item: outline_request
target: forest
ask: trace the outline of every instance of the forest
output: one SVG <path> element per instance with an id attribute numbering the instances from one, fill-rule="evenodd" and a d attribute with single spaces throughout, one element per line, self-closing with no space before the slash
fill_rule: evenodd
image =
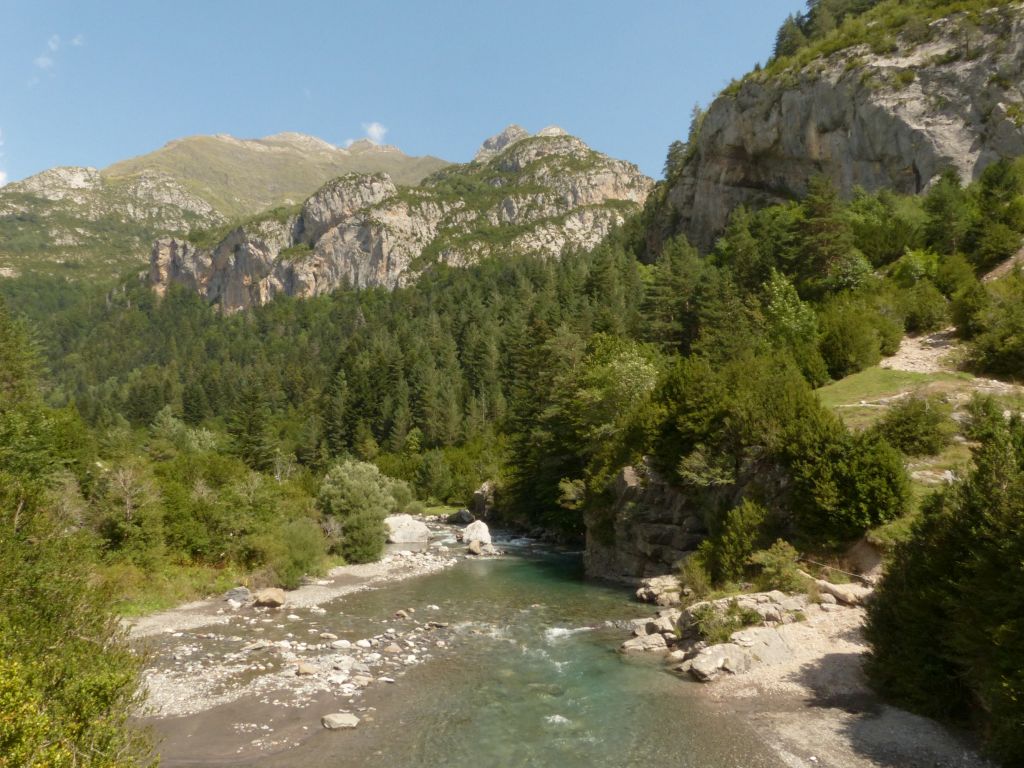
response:
<path id="1" fill-rule="evenodd" d="M 908 622 L 905 604 L 941 564 L 920 541 L 961 548 L 993 486 L 1006 488 L 1006 504 L 982 512 L 992 545 L 1018 547 L 1021 528 L 1015 492 L 1020 426 L 979 415 L 978 467 L 963 485 L 922 502 L 910 493 L 905 457 L 937 450 L 949 423 L 938 404 L 912 402 L 869 429 L 853 431 L 819 401 L 814 389 L 867 368 L 895 351 L 903 335 L 955 325 L 977 371 L 1014 376 L 1024 362 L 1024 276 L 983 283 L 978 278 L 1016 252 L 1024 227 L 1024 163 L 999 162 L 967 188 L 950 172 L 920 198 L 859 191 L 847 202 L 821 177 L 802 200 L 753 211 L 738 209 L 710 254 L 700 254 L 681 237 L 668 242 L 653 262 L 645 263 L 645 212 L 593 250 L 550 262 L 513 254 L 464 269 L 432 268 L 414 285 L 396 290 L 344 290 L 309 300 L 280 299 L 249 312 L 226 315 L 181 289 L 160 300 L 133 276 L 104 287 L 40 278 L 3 281 L 0 317 L 0 486 L 4 509 L 0 584 L 19 610 L 0 612 L 0 702 L 41 716 L 0 723 L 0 745 L 11 752 L 46 742 L 56 765 L 72 765 L 83 745 L 129 756 L 138 748 L 119 721 L 91 714 L 121 712 L 134 695 L 133 664 L 106 606 L 128 614 L 149 611 L 245 582 L 292 587 L 334 562 L 366 562 L 380 556 L 386 514 L 465 502 L 484 480 L 497 483 L 498 513 L 506 524 L 572 541 L 583 536 L 585 517 L 600 537 L 615 473 L 645 456 L 700 506 L 712 534 L 686 566 L 682 579 L 705 593 L 767 574 L 790 552 L 831 552 L 881 525 L 913 515 L 870 626 L 877 654 L 873 673 L 885 691 L 927 710 L 927 685 L 909 677 L 900 655 L 935 636 L 936 613 Z M 1019 749 L 1020 664 L 979 651 L 978 626 L 958 611 L 965 635 L 950 634 L 951 649 L 968 648 L 969 677 L 944 665 L 938 648 L 928 685 L 955 680 L 962 696 L 945 715 L 962 714 L 974 696 L 989 702 L 997 750 Z M 955 556 L 972 577 L 934 602 L 944 608 L 973 603 L 979 589 L 1017 606 L 982 552 Z M 40 649 L 84 670 L 72 686 Z M 1016 633 L 1017 610 L 997 630 Z"/>

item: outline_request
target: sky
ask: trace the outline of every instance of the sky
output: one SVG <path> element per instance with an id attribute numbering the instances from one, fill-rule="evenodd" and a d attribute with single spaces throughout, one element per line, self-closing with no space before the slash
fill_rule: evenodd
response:
<path id="1" fill-rule="evenodd" d="M 301 131 L 340 145 L 359 137 L 396 145 L 409 154 L 429 154 L 453 161 L 469 161 L 482 141 L 514 121 L 531 131 L 556 123 L 602 152 L 637 163 L 644 172 L 659 178 L 669 142 L 686 136 L 693 105 L 706 105 L 720 89 L 769 55 L 777 27 L 803 0 L 367 0 L 310 0 L 300 3 L 229 0 L 0 0 L 0 183 L 17 180 L 57 165 L 105 166 L 187 135 L 225 133 L 249 139 L 283 131 Z"/>

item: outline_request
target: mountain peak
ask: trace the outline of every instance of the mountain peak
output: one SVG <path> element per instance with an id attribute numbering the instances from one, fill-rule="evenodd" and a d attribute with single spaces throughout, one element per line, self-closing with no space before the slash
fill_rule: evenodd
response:
<path id="1" fill-rule="evenodd" d="M 529 132 L 517 124 L 511 124 L 499 133 L 485 140 L 474 157 L 474 161 L 479 162 L 485 161 L 495 156 L 509 146 L 530 136 Z"/>

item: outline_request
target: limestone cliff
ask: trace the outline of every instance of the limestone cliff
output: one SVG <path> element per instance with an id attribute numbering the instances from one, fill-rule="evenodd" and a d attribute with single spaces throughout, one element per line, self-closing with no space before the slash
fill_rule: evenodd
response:
<path id="1" fill-rule="evenodd" d="M 409 157 L 395 148 L 361 141 L 343 149 L 314 137 L 295 133 L 283 133 L 261 139 L 244 140 L 225 135 L 191 137 L 174 141 L 154 152 L 119 162 L 102 170 L 84 167 L 57 167 L 0 188 L 0 274 L 55 270 L 57 264 L 74 264 L 76 276 L 118 274 L 145 261 L 154 238 L 163 233 L 187 234 L 226 225 L 274 206 L 297 205 L 330 179 L 348 172 L 387 172 L 404 183 L 413 184 L 448 164 L 434 157 Z"/>
<path id="2" fill-rule="evenodd" d="M 707 534 L 703 517 L 686 495 L 670 485 L 645 463 L 635 467 L 625 467 L 616 479 L 614 487 L 614 501 L 611 508 L 589 513 L 586 520 L 585 568 L 589 576 L 629 582 L 674 572 L 678 562 L 694 551 Z"/>
<path id="3" fill-rule="evenodd" d="M 977 177 L 983 168 L 996 159 L 1024 154 L 1024 5 L 1008 3 L 974 17 L 958 15 L 929 22 L 926 28 L 896 29 L 884 52 L 863 42 L 805 62 L 778 62 L 730 87 L 712 102 L 686 150 L 687 159 L 658 191 L 650 240 L 655 252 L 666 236 L 681 232 L 702 249 L 709 248 L 737 205 L 763 206 L 801 196 L 814 174 L 828 174 L 847 195 L 858 185 L 869 190 L 888 188 L 904 193 L 922 192 L 946 167 L 955 167 L 966 181 Z"/>
<path id="4" fill-rule="evenodd" d="M 436 263 L 462 267 L 502 253 L 521 253 L 552 259 L 568 249 L 592 247 L 642 206 L 653 183 L 633 165 L 598 153 L 554 126 L 532 136 L 513 126 L 484 144 L 474 163 L 443 169 L 415 188 L 396 186 L 388 175 L 349 174 L 323 185 L 293 217 L 265 216 L 235 229 L 212 248 L 199 248 L 180 238 L 162 238 L 153 245 L 149 281 L 160 294 L 172 283 L 184 284 L 229 312 L 264 303 L 280 294 L 309 297 L 344 287 L 402 286 Z"/>

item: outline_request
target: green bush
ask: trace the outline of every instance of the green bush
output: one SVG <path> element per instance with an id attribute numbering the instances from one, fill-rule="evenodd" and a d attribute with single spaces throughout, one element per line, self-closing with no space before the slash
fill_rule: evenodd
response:
<path id="1" fill-rule="evenodd" d="M 780 539 L 775 542 L 770 548 L 756 552 L 750 557 L 750 562 L 761 567 L 757 580 L 758 588 L 765 591 L 772 590 L 781 590 L 787 592 L 800 592 L 806 587 L 807 579 L 800 574 L 797 564 L 798 556 L 797 550 L 790 544 Z"/>
<path id="2" fill-rule="evenodd" d="M 875 428 L 890 444 L 909 456 L 928 456 L 938 454 L 951 442 L 955 428 L 950 416 L 952 407 L 936 398 L 911 396 L 900 399 L 893 403 Z"/>
<path id="3" fill-rule="evenodd" d="M 382 516 L 369 512 L 354 514 L 343 523 L 340 551 L 345 560 L 350 563 L 367 563 L 379 560 L 383 553 L 387 536 L 387 531 Z"/>
<path id="4" fill-rule="evenodd" d="M 712 579 L 704 560 L 705 560 L 700 551 L 688 555 L 679 565 L 678 578 L 683 588 L 691 590 L 690 601 L 696 601 L 702 599 L 712 592 Z"/>
<path id="5" fill-rule="evenodd" d="M 725 610 L 720 610 L 713 604 L 706 604 L 692 609 L 691 614 L 698 632 L 702 638 L 711 644 L 716 644 L 728 642 L 732 634 L 748 626 L 756 625 L 762 623 L 762 617 L 755 610 L 742 608 L 734 598 L 728 604 Z"/>
<path id="6" fill-rule="evenodd" d="M 821 333 L 819 348 L 831 376 L 835 379 L 840 379 L 876 364 L 882 358 L 879 334 L 872 320 L 874 313 L 861 302 L 848 299 L 838 299 L 827 304 L 821 312 L 819 323 Z"/>
<path id="7" fill-rule="evenodd" d="M 279 586 L 289 589 L 295 589 L 300 585 L 302 577 L 306 575 L 316 575 L 322 570 L 326 548 L 326 543 L 322 531 L 311 519 L 300 518 L 288 522 L 272 533 L 265 534 L 257 539 L 255 548 L 258 553 L 257 558 L 262 561 L 270 571 L 274 582 Z"/>
<path id="8" fill-rule="evenodd" d="M 767 510 L 761 505 L 746 499 L 727 511 L 722 522 L 717 531 L 713 531 L 712 537 L 704 542 L 706 549 L 703 554 L 705 562 L 709 564 L 712 577 L 716 583 L 735 582 L 742 580 L 749 563 L 750 557 L 757 547 L 763 535 L 762 530 L 767 517 Z"/>
<path id="9" fill-rule="evenodd" d="M 949 320 L 949 311 L 946 299 L 935 285 L 929 279 L 922 279 L 903 294 L 903 309 L 905 316 L 905 324 L 906 330 L 915 333 L 926 333 L 945 327 Z"/>

